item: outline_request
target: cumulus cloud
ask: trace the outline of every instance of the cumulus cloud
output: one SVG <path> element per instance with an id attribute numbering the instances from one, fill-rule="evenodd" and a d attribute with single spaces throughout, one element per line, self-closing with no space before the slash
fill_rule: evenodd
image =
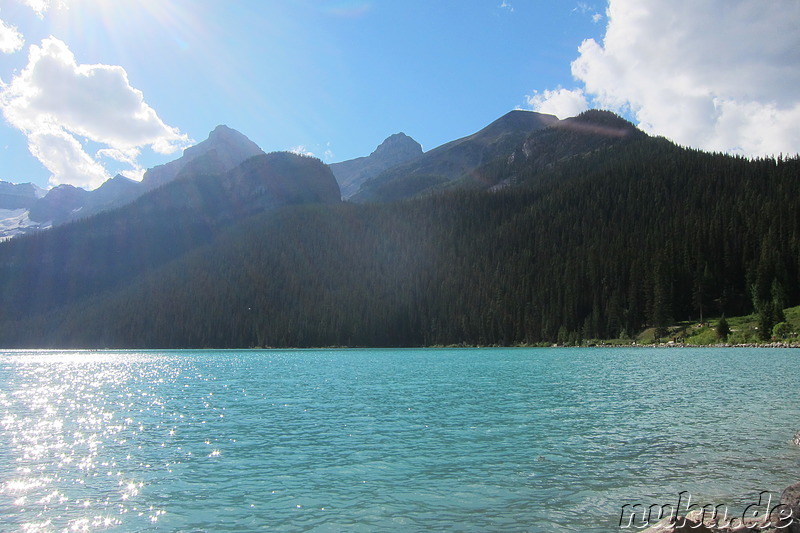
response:
<path id="1" fill-rule="evenodd" d="M 579 56 L 572 64 L 572 73 L 597 106 L 630 114 L 646 132 L 665 136 L 685 145 L 752 156 L 800 151 L 800 43 L 800 3 L 795 0 L 710 0 L 703 2 L 692 0 L 610 0 L 607 12 L 608 23 L 602 44 L 588 38 L 579 48 Z"/>
<path id="2" fill-rule="evenodd" d="M 542 113 L 554 115 L 561 119 L 574 116 L 588 109 L 588 103 L 584 94 L 581 89 L 570 90 L 562 88 L 554 90 L 546 90 L 541 93 L 536 91 L 531 95 L 527 97 L 527 103 L 533 110 Z"/>
<path id="3" fill-rule="evenodd" d="M 7 121 L 27 135 L 30 151 L 53 173 L 50 180 L 53 185 L 65 183 L 93 188 L 98 186 L 109 177 L 102 165 L 88 154 L 79 139 L 92 141 L 104 147 L 97 152 L 97 157 L 107 157 L 132 165 L 134 174 L 140 171 L 136 161 L 142 147 L 148 146 L 160 153 L 169 154 L 188 144 L 187 136 L 165 124 L 145 101 L 142 93 L 130 85 L 126 71 L 120 66 L 79 64 L 65 43 L 51 36 L 41 42 L 41 46 L 31 45 L 28 65 L 0 92 L 0 106 Z"/>
<path id="4" fill-rule="evenodd" d="M 28 136 L 29 149 L 33 155 L 43 163 L 53 175 L 50 182 L 55 185 L 66 183 L 91 188 L 98 186 L 110 177 L 103 166 L 86 153 L 79 141 L 73 136 L 63 130 L 55 128 L 49 131 L 44 130 L 31 132 Z"/>
<path id="5" fill-rule="evenodd" d="M 7 25 L 3 20 L 0 20 L 0 52 L 8 54 L 16 52 L 20 50 L 24 44 L 24 40 L 22 35 L 15 27 Z"/>

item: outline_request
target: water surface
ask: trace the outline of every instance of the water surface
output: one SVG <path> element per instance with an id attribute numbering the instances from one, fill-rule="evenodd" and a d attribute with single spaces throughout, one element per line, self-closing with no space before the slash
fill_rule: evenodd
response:
<path id="1" fill-rule="evenodd" d="M 775 494 L 800 479 L 800 452 L 790 441 L 800 426 L 800 374 L 797 351 L 756 349 L 476 349 L 117 352 L 0 352 L 0 531 L 617 531 L 623 504 L 674 502 L 681 490 L 691 494 L 695 502 L 725 504 L 739 513 L 764 490 Z"/>

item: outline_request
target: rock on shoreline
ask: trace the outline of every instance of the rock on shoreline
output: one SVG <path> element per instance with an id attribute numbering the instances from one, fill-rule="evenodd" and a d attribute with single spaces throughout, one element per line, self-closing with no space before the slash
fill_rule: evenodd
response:
<path id="1" fill-rule="evenodd" d="M 788 487 L 782 492 L 779 505 L 773 507 L 771 515 L 762 517 L 756 516 L 745 518 L 736 517 L 728 520 L 724 523 L 718 517 L 705 515 L 702 509 L 695 510 L 685 515 L 665 518 L 656 524 L 644 530 L 643 533 L 752 533 L 756 532 L 789 533 L 800 533 L 800 481 Z"/>

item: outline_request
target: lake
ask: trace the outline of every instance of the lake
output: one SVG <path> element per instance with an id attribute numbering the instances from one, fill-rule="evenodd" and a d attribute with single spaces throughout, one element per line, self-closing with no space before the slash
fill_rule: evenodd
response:
<path id="1" fill-rule="evenodd" d="M 776 502 L 783 487 L 800 480 L 800 451 L 790 440 L 800 428 L 800 352 L 780 349 L 500 348 L 476 349 L 193 351 L 3 351 L 0 361 L 0 531 L 558 531 L 625 531 L 619 527 L 624 504 L 665 504 L 690 495 L 693 503 L 726 504 L 735 515 L 768 490 Z"/>

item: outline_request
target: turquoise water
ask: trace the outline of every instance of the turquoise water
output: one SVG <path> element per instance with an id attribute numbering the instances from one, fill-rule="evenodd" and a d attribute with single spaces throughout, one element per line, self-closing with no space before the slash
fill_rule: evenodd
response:
<path id="1" fill-rule="evenodd" d="M 0 352 L 0 531 L 618 531 L 622 505 L 672 502 L 684 490 L 700 503 L 725 504 L 740 511 L 764 489 L 775 494 L 800 478 L 800 452 L 790 441 L 800 426 L 800 352 L 775 349 L 482 349 L 118 352 Z"/>

